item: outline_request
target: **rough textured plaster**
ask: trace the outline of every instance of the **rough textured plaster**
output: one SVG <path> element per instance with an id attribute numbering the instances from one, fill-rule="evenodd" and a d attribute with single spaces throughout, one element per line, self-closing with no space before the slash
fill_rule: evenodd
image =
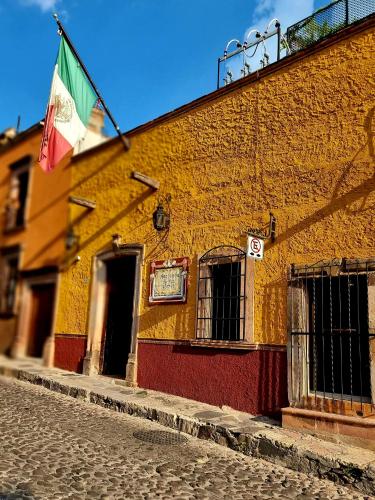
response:
<path id="1" fill-rule="evenodd" d="M 277 216 L 277 239 L 274 245 L 267 244 L 264 261 L 256 264 L 255 291 L 255 341 L 269 343 L 286 343 L 286 272 L 289 263 L 309 263 L 334 257 L 363 258 L 374 255 L 374 194 L 374 73 L 373 30 L 366 30 L 308 57 L 267 77 L 133 136 L 130 152 L 125 153 L 118 143 L 81 158 L 72 168 L 74 195 L 96 200 L 98 207 L 75 226 L 81 241 L 80 262 L 72 266 L 62 277 L 56 332 L 86 334 L 92 256 L 110 242 L 112 233 L 120 233 L 125 243 L 145 243 L 145 257 L 141 303 L 140 336 L 151 338 L 194 338 L 197 255 L 219 244 L 247 245 L 243 232 L 247 227 L 265 225 L 270 209 Z M 187 256 L 192 260 L 187 305 L 148 306 L 148 270 L 151 259 Z M 171 192 L 171 225 L 169 233 L 159 234 L 153 229 L 151 217 L 157 203 L 157 197 Z M 157 194 L 128 177 L 133 169 L 160 180 L 161 188 Z M 72 216 L 78 218 L 82 209 L 73 208 Z"/>

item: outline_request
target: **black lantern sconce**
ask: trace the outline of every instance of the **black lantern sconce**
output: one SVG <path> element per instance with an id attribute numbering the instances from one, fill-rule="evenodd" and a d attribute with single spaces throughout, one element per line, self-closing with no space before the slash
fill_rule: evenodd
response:
<path id="1" fill-rule="evenodd" d="M 79 236 L 77 236 L 74 232 L 73 226 L 71 225 L 70 225 L 66 234 L 65 243 L 65 247 L 67 251 L 70 251 L 74 249 L 78 249 L 79 241 Z"/>
<path id="2" fill-rule="evenodd" d="M 153 214 L 153 224 L 154 228 L 158 231 L 162 231 L 168 229 L 170 224 L 170 216 L 169 203 L 171 199 L 171 195 L 167 195 L 164 200 L 164 204 L 166 204 L 168 208 L 167 211 L 164 207 L 162 198 L 159 198 L 157 207 Z"/>

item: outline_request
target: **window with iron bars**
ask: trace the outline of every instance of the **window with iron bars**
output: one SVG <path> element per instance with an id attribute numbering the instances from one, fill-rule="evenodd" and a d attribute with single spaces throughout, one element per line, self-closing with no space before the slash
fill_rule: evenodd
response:
<path id="1" fill-rule="evenodd" d="M 361 403 L 371 402 L 371 372 L 370 367 L 372 342 L 375 337 L 374 322 L 375 304 L 375 260 L 343 260 L 323 262 L 310 266 L 292 266 L 289 278 L 288 301 L 289 357 L 289 388 L 291 401 L 302 403 L 307 397 L 326 398 L 342 401 L 357 401 Z"/>
<path id="2" fill-rule="evenodd" d="M 18 279 L 18 272 L 20 248 L 19 246 L 14 246 L 12 247 L 6 247 L 0 250 L 0 315 L 4 317 L 14 316 L 15 312 L 15 305 L 16 291 Z"/>
<path id="3" fill-rule="evenodd" d="M 11 173 L 8 194 L 5 206 L 5 231 L 9 231 L 23 227 L 25 223 L 26 206 L 29 187 L 30 170 L 32 163 L 32 159 L 29 155 L 10 165 L 10 169 Z"/>
<path id="4" fill-rule="evenodd" d="M 229 341 L 237 342 L 245 340 L 246 310 L 246 273 L 247 269 L 246 254 L 243 250 L 233 246 L 220 246 L 207 251 L 198 261 L 198 284 L 197 307 L 196 340 Z"/>

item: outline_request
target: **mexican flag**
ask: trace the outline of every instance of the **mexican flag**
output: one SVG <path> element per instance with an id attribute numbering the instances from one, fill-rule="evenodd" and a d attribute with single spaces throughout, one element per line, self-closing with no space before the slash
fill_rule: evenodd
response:
<path id="1" fill-rule="evenodd" d="M 39 158 L 39 162 L 43 170 L 47 172 L 52 170 L 67 153 L 74 148 L 77 142 L 85 136 L 89 119 L 93 108 L 96 104 L 97 98 L 86 77 L 79 63 L 62 35 L 53 77 L 50 96 L 45 119 Z"/>

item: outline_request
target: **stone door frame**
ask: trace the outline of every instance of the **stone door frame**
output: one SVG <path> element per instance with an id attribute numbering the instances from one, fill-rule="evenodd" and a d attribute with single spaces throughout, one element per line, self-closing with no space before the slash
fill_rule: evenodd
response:
<path id="1" fill-rule="evenodd" d="M 125 381 L 127 385 L 133 386 L 137 386 L 137 338 L 139 326 L 139 311 L 141 288 L 141 275 L 143 262 L 144 248 L 143 244 L 122 244 L 117 248 L 110 247 L 96 254 L 93 259 L 92 284 L 90 295 L 87 347 L 86 353 L 83 364 L 83 373 L 86 375 L 100 375 L 100 358 L 102 343 L 103 329 L 106 307 L 107 262 L 114 259 L 120 259 L 123 257 L 132 256 L 136 256 L 135 269 L 135 277 L 133 303 L 133 320 L 131 332 L 131 341 L 129 354 L 126 366 L 126 376 Z"/>

